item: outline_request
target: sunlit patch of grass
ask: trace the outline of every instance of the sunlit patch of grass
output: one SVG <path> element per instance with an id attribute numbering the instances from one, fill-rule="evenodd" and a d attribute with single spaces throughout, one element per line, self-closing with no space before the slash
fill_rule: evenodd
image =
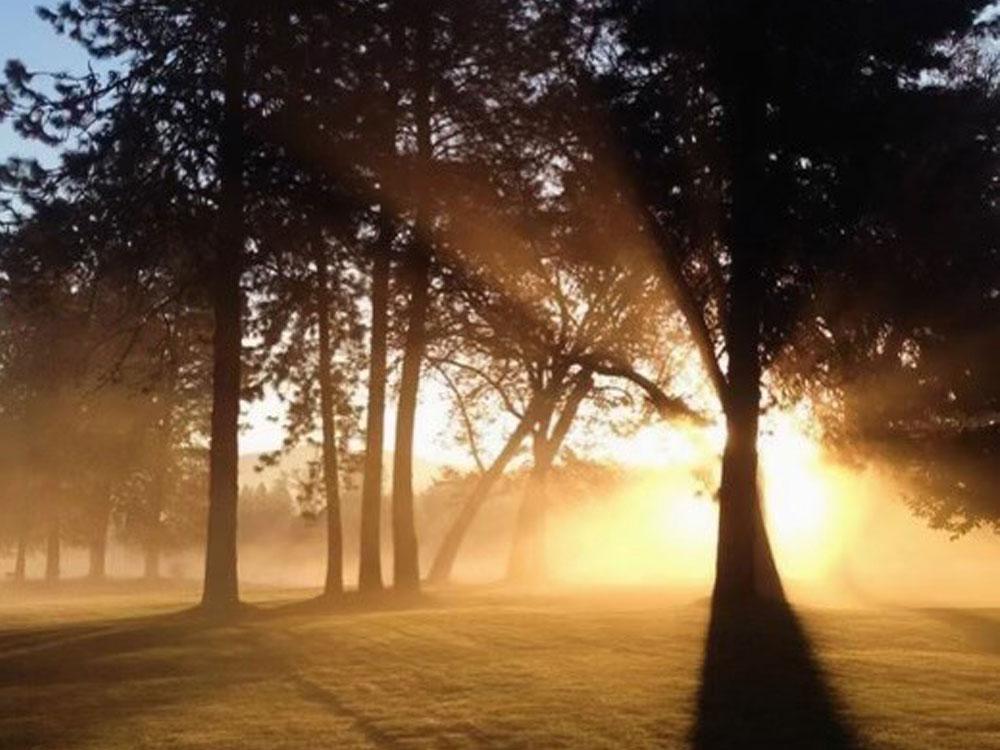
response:
<path id="1" fill-rule="evenodd" d="M 324 613 L 277 606 L 293 597 L 291 592 L 249 594 L 266 607 L 225 625 L 167 611 L 187 607 L 195 599 L 177 591 L 87 598 L 34 597 L 28 605 L 7 596 L 0 605 L 0 746 L 7 748 L 114 748 L 515 747 L 684 747 L 693 724 L 708 617 L 707 603 L 660 592 L 536 596 L 483 592 L 441 593 L 408 608 Z M 1000 647 L 1000 610 L 835 610 L 799 612 L 829 680 L 856 730 L 875 747 L 1000 748 Z"/>

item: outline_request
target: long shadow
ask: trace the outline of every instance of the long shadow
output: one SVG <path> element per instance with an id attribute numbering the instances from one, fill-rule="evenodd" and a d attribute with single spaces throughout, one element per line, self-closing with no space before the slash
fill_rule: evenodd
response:
<path id="1" fill-rule="evenodd" d="M 0 722 L 0 747 L 68 748 L 98 729 L 113 715 L 117 721 L 185 700 L 176 689 L 178 679 L 197 689 L 210 692 L 288 678 L 305 696 L 317 702 L 321 696 L 337 713 L 351 719 L 373 744 L 388 746 L 387 740 L 360 714 L 350 713 L 300 676 L 279 642 L 271 642 L 269 633 L 249 626 L 259 622 L 320 615 L 336 615 L 435 606 L 434 599 L 396 596 L 389 592 L 379 597 L 346 596 L 338 600 L 298 600 L 271 607 L 244 605 L 229 613 L 207 613 L 195 608 L 167 613 L 80 622 L 67 625 L 0 629 L 0 694 L 15 704 L 8 707 L 23 718 Z M 59 711 L 42 713 L 33 708 L 40 695 L 65 695 Z M 121 692 L 115 686 L 134 681 L 136 690 Z"/>
<path id="2" fill-rule="evenodd" d="M 42 631 L 33 639 L 29 634 L 5 639 L 6 648 L 0 654 L 0 692 L 10 708 L 0 731 L 0 747 L 68 748 L 76 745 L 113 716 L 118 720 L 142 713 L 157 705 L 168 705 L 180 698 L 167 687 L 175 679 L 196 676 L 206 682 L 234 681 L 234 669 L 218 677 L 193 658 L 177 659 L 170 656 L 141 656 L 150 649 L 183 647 L 189 640 L 217 626 L 215 620 L 187 611 L 170 614 L 97 621 Z M 36 709 L 37 702 L 59 695 L 60 710 L 43 713 Z M 131 680 L 146 687 L 122 693 L 115 687 Z M 258 679 L 258 675 L 239 673 L 236 680 Z"/>
<path id="3" fill-rule="evenodd" d="M 307 599 L 294 599 L 271 606 L 253 607 L 247 617 L 263 619 L 278 619 L 300 615 L 340 615 L 403 611 L 407 610 L 437 608 L 443 606 L 439 599 L 421 592 L 401 593 L 388 589 L 384 591 L 364 594 L 354 591 L 349 591 L 333 596 L 321 595 Z"/>
<path id="4" fill-rule="evenodd" d="M 835 697 L 826 682 L 805 634 L 791 608 L 785 603 L 736 604 L 713 601 L 697 705 L 696 720 L 691 739 L 694 748 L 701 750 L 748 748 L 825 748 L 836 750 L 859 748 L 861 743 L 839 711 Z"/>

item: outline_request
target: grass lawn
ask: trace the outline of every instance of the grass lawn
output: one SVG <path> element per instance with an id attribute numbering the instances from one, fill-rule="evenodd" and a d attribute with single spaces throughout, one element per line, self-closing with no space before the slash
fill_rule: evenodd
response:
<path id="1" fill-rule="evenodd" d="M 433 593 L 406 609 L 315 611 L 287 602 L 308 598 L 309 592 L 251 592 L 258 606 L 236 621 L 222 625 L 179 610 L 193 602 L 197 592 L 171 589 L 146 594 L 126 587 L 84 597 L 38 593 L 0 595 L 0 748 L 240 748 L 589 748 L 805 746 L 975 749 L 1000 748 L 1000 610 L 798 610 L 798 623 L 753 616 L 723 622 L 706 601 L 655 592 L 571 593 L 545 596 L 483 591 Z"/>

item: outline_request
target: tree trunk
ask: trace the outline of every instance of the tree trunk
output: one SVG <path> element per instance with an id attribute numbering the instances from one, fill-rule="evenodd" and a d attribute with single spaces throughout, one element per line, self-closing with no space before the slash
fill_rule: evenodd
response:
<path id="1" fill-rule="evenodd" d="M 737 416 L 726 419 L 728 432 L 722 467 L 722 480 L 719 493 L 720 507 L 715 596 L 721 600 L 745 601 L 752 599 L 783 600 L 783 592 L 764 523 L 758 477 L 757 436 L 757 420 L 755 415 L 751 418 Z"/>
<path id="2" fill-rule="evenodd" d="M 89 546 L 89 559 L 88 578 L 95 580 L 103 580 L 106 576 L 106 564 L 107 542 L 106 535 L 97 534 L 91 542 Z"/>
<path id="3" fill-rule="evenodd" d="M 719 496 L 720 509 L 715 596 L 721 600 L 783 599 L 783 593 L 764 524 L 758 477 L 758 433 L 762 375 L 761 350 L 765 284 L 777 213 L 768 171 L 766 99 L 759 85 L 761 74 L 744 79 L 745 70 L 762 70 L 758 64 L 765 43 L 763 31 L 748 6 L 749 16 L 722 69 L 724 97 L 730 102 L 729 135 L 732 152 L 732 205 L 728 236 L 732 262 L 729 307 L 726 318 L 725 339 L 729 362 L 723 408 L 728 425 Z"/>
<path id="4" fill-rule="evenodd" d="M 507 570 L 507 581 L 514 583 L 536 582 L 543 579 L 546 573 L 545 558 L 545 526 L 547 498 L 547 477 L 551 462 L 543 461 L 535 463 L 530 472 L 522 501 L 518 509 Z"/>
<path id="5" fill-rule="evenodd" d="M 379 209 L 378 236 L 373 256 L 371 298 L 372 312 L 365 453 L 361 505 L 358 588 L 360 592 L 379 592 L 383 589 L 382 570 L 382 519 L 384 434 L 391 262 L 396 225 L 389 205 L 387 175 L 382 175 L 381 197 Z M 382 72 L 388 85 L 384 101 L 386 109 L 385 124 L 381 145 L 388 171 L 392 169 L 397 154 L 398 80 L 400 72 L 397 66 Z M 402 45 L 403 26 L 391 21 L 390 45 L 398 48 Z M 392 4 L 387 4 L 386 12 L 391 17 L 396 11 Z"/>
<path id="6" fill-rule="evenodd" d="M 165 504 L 165 499 L 167 479 L 167 470 L 166 463 L 169 459 L 169 451 L 166 444 L 170 438 L 166 435 L 161 435 L 161 442 L 154 480 L 151 490 L 151 503 L 144 533 L 144 566 L 143 577 L 150 582 L 160 578 L 160 560 L 162 524 L 160 517 Z M 167 434 L 170 427 L 166 424 L 160 426 Z"/>
<path id="7" fill-rule="evenodd" d="M 420 583 L 418 547 L 415 528 L 412 477 L 413 441 L 421 366 L 426 344 L 426 319 L 428 310 L 432 212 L 426 189 L 413 196 L 416 200 L 414 239 L 409 248 L 405 268 L 410 292 L 407 330 L 397 412 L 393 478 L 393 513 L 392 522 L 394 562 L 394 587 L 402 591 L 418 591 Z M 428 179 L 432 161 L 429 61 L 430 43 L 429 16 L 424 12 L 419 18 L 416 34 L 416 73 L 414 103 L 417 149 L 417 163 L 423 179 Z"/>
<path id="8" fill-rule="evenodd" d="M 384 426 L 387 362 L 388 305 L 393 224 L 383 204 L 379 240 L 373 264 L 371 301 L 372 306 L 371 353 L 369 372 L 365 459 L 361 503 L 361 519 L 359 561 L 359 592 L 381 591 L 382 587 L 381 552 L 382 466 L 384 443 Z"/>
<path id="9" fill-rule="evenodd" d="M 54 514 L 50 520 L 47 536 L 46 555 L 46 564 L 44 576 L 47 582 L 53 583 L 59 580 L 60 576 L 60 557 L 61 553 L 60 534 L 60 524 L 58 516 Z"/>
<path id="10" fill-rule="evenodd" d="M 160 547 L 158 534 L 154 532 L 146 543 L 144 551 L 144 565 L 143 576 L 146 581 L 157 581 L 160 577 Z"/>
<path id="11" fill-rule="evenodd" d="M 244 191 L 242 174 L 244 157 L 243 128 L 244 61 L 246 45 L 246 31 L 240 3 L 232 2 L 224 40 L 225 75 L 225 109 L 221 135 L 220 160 L 221 189 L 220 232 L 215 272 L 213 301 L 215 322 L 213 342 L 213 404 L 211 422 L 209 501 L 204 590 L 202 604 L 205 608 L 227 610 L 236 607 L 239 601 L 237 570 L 238 425 L 241 375 L 242 303 L 240 285 L 244 239 L 243 218 Z"/>
<path id="12" fill-rule="evenodd" d="M 542 399 L 536 397 L 528 406 L 519 424 L 508 440 L 501 452 L 486 471 L 480 477 L 449 528 L 442 541 L 431 567 L 428 578 L 433 583 L 444 583 L 450 578 L 460 547 L 477 514 L 488 497 L 489 493 L 519 449 L 525 438 L 534 428 L 541 410 Z"/>
<path id="13" fill-rule="evenodd" d="M 327 520 L 327 564 L 324 591 L 325 596 L 339 596 L 343 591 L 343 561 L 341 508 L 339 482 L 338 451 L 335 420 L 336 402 L 331 372 L 332 362 L 329 317 L 330 313 L 330 303 L 328 270 L 321 238 L 316 246 L 317 280 L 316 294 L 319 346 L 318 378 L 320 387 L 320 401 L 322 432 L 322 458 Z"/>
<path id="14" fill-rule="evenodd" d="M 408 260 L 411 292 L 399 400 L 397 411 L 393 475 L 392 520 L 394 563 L 394 588 L 412 591 L 419 589 L 419 562 L 415 527 L 412 477 L 413 443 L 421 364 L 425 346 L 425 329 L 428 304 L 428 261 L 422 248 L 416 247 L 410 249 L 411 256 Z"/>
<path id="15" fill-rule="evenodd" d="M 94 520 L 93 532 L 88 546 L 89 558 L 88 578 L 95 580 L 103 580 L 106 576 L 107 541 L 110 522 L 111 500 L 109 496 L 104 506 L 98 509 L 98 515 Z"/>
<path id="16" fill-rule="evenodd" d="M 19 533 L 18 537 L 15 562 L 12 574 L 12 578 L 15 583 L 20 583 L 25 581 L 26 577 L 27 529 L 22 529 Z"/>
<path id="17" fill-rule="evenodd" d="M 167 373 L 161 395 L 162 408 L 157 437 L 157 457 L 151 493 L 151 500 L 144 542 L 144 568 L 143 577 L 148 581 L 157 581 L 160 577 L 160 562 L 162 546 L 163 523 L 162 514 L 167 505 L 170 477 L 170 471 L 174 457 L 172 451 L 172 444 L 175 401 L 178 373 L 177 356 L 173 338 L 171 337 Z"/>
<path id="18" fill-rule="evenodd" d="M 533 438 L 534 464 L 530 473 L 525 493 L 516 518 L 507 573 L 508 581 L 521 583 L 531 581 L 543 581 L 547 573 L 545 550 L 545 531 L 547 508 L 547 478 L 556 457 L 576 417 L 579 407 L 593 386 L 592 374 L 588 368 L 575 375 L 572 389 L 554 426 L 549 434 L 550 412 L 546 417 Z M 557 383 L 563 382 L 560 374 Z"/>
<path id="19" fill-rule="evenodd" d="M 151 493 L 151 502 L 144 535 L 144 568 L 143 577 L 150 582 L 160 578 L 160 555 L 162 542 L 161 538 L 162 528 L 161 516 L 165 503 L 167 479 L 167 468 L 166 463 L 169 459 L 169 451 L 167 447 L 169 431 L 168 423 L 160 426 L 166 434 L 161 435 L 161 441 L 158 460 Z"/>

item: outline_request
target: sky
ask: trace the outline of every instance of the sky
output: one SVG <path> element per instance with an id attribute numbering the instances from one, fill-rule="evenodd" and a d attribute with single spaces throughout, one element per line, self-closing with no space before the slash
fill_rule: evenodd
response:
<path id="1" fill-rule="evenodd" d="M 84 70 L 88 56 L 77 44 L 54 33 L 50 26 L 37 16 L 35 9 L 39 4 L 38 0 L 0 0 L 0 58 L 5 66 L 9 59 L 18 59 L 25 63 L 29 70 Z M 19 137 L 6 122 L 0 125 L 0 156 L 5 159 L 11 155 L 32 156 L 47 161 L 54 157 L 53 151 L 34 143 L 27 142 Z"/>

